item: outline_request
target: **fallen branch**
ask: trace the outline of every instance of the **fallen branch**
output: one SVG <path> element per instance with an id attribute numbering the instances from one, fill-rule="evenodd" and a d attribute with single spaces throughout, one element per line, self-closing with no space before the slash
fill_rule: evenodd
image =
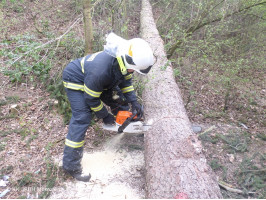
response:
<path id="1" fill-rule="evenodd" d="M 240 173 L 253 172 L 262 172 L 266 171 L 266 168 L 262 168 L 264 169 L 253 170 L 249 170 L 241 171 Z"/>
<path id="2" fill-rule="evenodd" d="M 217 127 L 214 125 L 212 126 L 203 132 L 198 135 L 200 136 L 206 133 L 211 131 Z"/>
<path id="3" fill-rule="evenodd" d="M 229 191 L 232 192 L 240 194 L 255 194 L 255 192 L 244 192 L 241 190 L 233 188 L 232 187 L 231 185 L 222 181 L 218 181 L 219 186 L 220 186 Z"/>
<path id="4" fill-rule="evenodd" d="M 59 143 L 65 140 L 65 137 L 60 139 L 56 141 L 55 142 L 55 143 Z"/>

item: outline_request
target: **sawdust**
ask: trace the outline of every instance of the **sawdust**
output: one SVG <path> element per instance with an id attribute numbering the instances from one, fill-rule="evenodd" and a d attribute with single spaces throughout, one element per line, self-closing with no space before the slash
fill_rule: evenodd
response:
<path id="1" fill-rule="evenodd" d="M 91 178 L 97 179 L 101 179 L 107 176 L 108 177 L 111 171 L 112 174 L 115 166 L 116 153 L 110 152 L 105 151 L 103 152 L 97 152 L 90 154 L 88 153 L 84 154 L 82 161 L 82 165 L 84 174 L 88 174 L 89 173 L 93 174 L 93 177 Z"/>
<path id="2" fill-rule="evenodd" d="M 144 161 L 144 157 L 143 152 L 139 150 L 131 151 L 127 151 L 126 148 L 123 148 L 128 141 L 124 138 L 133 137 L 137 136 L 130 136 L 124 137 L 124 134 L 119 134 L 114 136 L 104 144 L 101 151 L 89 152 L 85 152 L 81 163 L 83 168 L 83 173 L 86 174 L 90 173 L 92 177 L 89 183 L 78 182 L 72 179 L 66 183 L 64 187 L 54 189 L 50 198 L 54 199 L 63 198 L 80 198 L 103 199 L 139 199 L 145 197 L 143 173 Z"/>
<path id="3" fill-rule="evenodd" d="M 118 134 L 114 136 L 114 137 L 109 140 L 104 144 L 104 148 L 108 151 L 115 151 L 117 149 L 120 142 L 123 137 L 124 137 L 125 133 L 120 133 L 122 134 Z"/>

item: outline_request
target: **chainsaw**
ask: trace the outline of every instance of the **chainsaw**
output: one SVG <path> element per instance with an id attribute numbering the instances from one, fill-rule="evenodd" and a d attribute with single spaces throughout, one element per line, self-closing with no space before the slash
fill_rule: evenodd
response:
<path id="1" fill-rule="evenodd" d="M 119 111 L 117 114 L 115 123 L 114 125 L 106 124 L 103 125 L 103 129 L 110 131 L 114 131 L 120 133 L 141 133 L 146 131 L 150 128 L 152 123 L 150 122 L 147 124 L 146 124 L 137 117 L 137 113 L 135 114 L 131 113 L 133 112 L 125 111 Z"/>

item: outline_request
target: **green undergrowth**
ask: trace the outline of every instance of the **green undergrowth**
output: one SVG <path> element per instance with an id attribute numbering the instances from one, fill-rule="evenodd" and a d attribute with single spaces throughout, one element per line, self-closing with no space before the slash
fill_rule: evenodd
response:
<path id="1" fill-rule="evenodd" d="M 17 182 L 13 183 L 13 187 L 18 191 L 23 191 L 22 195 L 17 198 L 21 199 L 22 198 L 23 199 L 28 197 L 24 195 L 25 188 L 26 190 L 27 188 L 29 194 L 33 197 L 34 196 L 39 198 L 40 199 L 47 199 L 52 191 L 54 186 L 55 186 L 57 179 L 58 178 L 62 176 L 63 174 L 62 170 L 59 169 L 58 166 L 54 165 L 52 161 L 46 161 L 46 172 L 44 175 L 41 171 L 37 171 L 33 173 L 31 172 L 25 172 L 24 174 Z"/>
<path id="2" fill-rule="evenodd" d="M 1 71 L 4 75 L 8 76 L 11 82 L 15 85 L 23 83 L 28 85 L 28 87 L 40 87 L 49 92 L 52 99 L 58 100 L 57 108 L 59 112 L 64 118 L 65 123 L 69 122 L 71 115 L 70 105 L 66 96 L 61 78 L 63 69 L 67 63 L 72 58 L 80 57 L 83 53 L 83 41 L 74 37 L 71 32 L 58 42 L 43 46 L 45 43 L 37 39 L 34 35 L 28 34 L 13 36 L 8 39 L 1 42 L 0 56 L 3 58 L 5 64 Z M 25 188 L 29 188 L 33 191 L 29 191 L 30 195 L 39 195 L 38 198 L 47 198 L 50 194 L 52 189 L 59 180 L 58 179 L 61 172 L 58 167 L 53 162 L 50 153 L 55 147 L 54 144 L 47 143 L 45 150 L 47 153 L 45 158 L 43 158 L 43 163 L 39 163 L 40 166 L 43 166 L 43 170 L 32 172 L 26 170 L 17 182 L 11 182 L 11 186 L 19 191 L 18 198 L 28 198 L 25 195 Z M 0 151 L 4 151 L 10 136 L 16 134 L 25 144 L 25 148 L 30 149 L 31 143 L 38 139 L 38 135 L 30 122 L 22 117 L 18 117 L 17 115 L 9 114 L 4 116 L 0 116 L 0 120 L 18 118 L 21 128 L 13 130 L 0 130 Z M 12 96 L 6 96 L 5 99 L 1 99 L 0 104 L 0 109 L 4 106 L 8 106 L 15 103 L 18 103 L 20 97 Z M 11 174 L 13 170 L 13 166 L 1 168 L 1 175 Z M 24 104 L 21 106 L 25 109 L 32 104 Z M 59 52 L 59 50 L 64 52 L 63 56 Z M 73 46 L 80 46 L 80 48 L 73 48 Z M 19 162 L 25 162 L 22 158 Z"/>
<path id="3" fill-rule="evenodd" d="M 57 107 L 58 111 L 63 117 L 66 124 L 69 122 L 71 115 L 71 110 L 62 81 L 62 72 L 69 61 L 83 56 L 84 52 L 83 27 L 81 22 L 70 27 L 76 19 L 81 18 L 82 8 L 82 3 L 79 1 L 72 2 L 64 1 L 49 1 L 40 3 L 22 0 L 17 1 L 13 0 L 7 1 L 0 2 L 0 24 L 7 27 L 2 34 L 1 32 L 0 55 L 2 61 L 2 67 L 0 72 L 9 77 L 12 84 L 11 86 L 26 85 L 28 89 L 33 88 L 41 88 L 50 92 L 50 98 L 58 100 Z M 18 188 L 18 192 L 11 192 L 14 198 L 48 198 L 51 191 L 56 184 L 62 179 L 60 169 L 53 162 L 51 154 L 56 147 L 56 143 L 47 143 L 44 149 L 46 155 L 41 163 L 38 163 L 39 169 L 35 171 L 27 171 L 25 170 L 18 172 L 15 166 L 5 166 L 0 169 L 0 175 L 13 174 L 20 174 L 19 180 L 15 182 L 10 182 L 10 187 Z M 93 8 L 93 17 L 94 23 L 100 23 L 94 29 L 94 45 L 93 53 L 103 49 L 104 35 L 112 30 L 121 35 L 128 36 L 128 24 L 126 8 L 128 2 L 124 1 L 121 3 L 113 0 L 104 2 L 109 9 L 106 9 L 99 4 Z M 28 120 L 22 118 L 16 115 L 8 115 L 4 116 L 0 115 L 0 123 L 7 119 L 11 121 L 16 117 L 22 127 L 14 130 L 1 130 L 0 135 L 0 151 L 3 152 L 6 148 L 6 139 L 15 136 L 25 144 L 24 149 L 26 152 L 30 147 L 40 136 L 36 131 L 32 129 L 32 124 L 28 124 Z M 16 99 L 10 99 L 6 96 L 5 99 L 0 101 L 0 108 L 17 102 Z M 29 191 L 29 197 L 27 192 L 19 192 L 26 188 L 30 188 L 35 191 Z M 28 164 L 25 158 L 21 158 L 20 162 L 24 165 Z M 28 104 L 22 104 L 23 109 L 27 109 Z M 29 21 L 24 22 L 24 16 L 28 17 Z M 133 10 L 129 15 L 134 15 Z M 23 25 L 28 26 L 25 30 Z M 70 17 L 69 13 L 74 13 Z M 132 3 L 130 7 L 132 11 Z"/>
<path id="4" fill-rule="evenodd" d="M 266 154 L 259 153 L 255 153 L 250 156 L 244 156 L 243 160 L 239 163 L 238 167 L 234 170 L 233 174 L 235 178 L 235 184 L 233 184 L 238 186 L 232 186 L 232 189 L 237 189 L 241 191 L 241 193 L 236 193 L 229 190 L 221 190 L 224 198 L 235 199 L 248 199 L 252 198 L 261 199 L 265 199 L 266 195 L 266 171 L 265 164 Z M 222 179 L 226 182 L 226 181 L 230 181 L 227 177 L 227 168 L 224 164 L 218 163 L 220 162 L 216 160 L 210 161 L 210 165 L 214 171 L 223 169 L 223 175 Z"/>
<path id="5" fill-rule="evenodd" d="M 254 137 L 249 132 L 245 131 L 238 133 L 229 131 L 226 135 L 219 133 L 215 133 L 207 132 L 199 135 L 199 139 L 203 142 L 203 145 L 210 146 L 210 144 L 214 148 L 220 147 L 214 150 L 209 160 L 209 164 L 214 171 L 219 174 L 220 179 L 225 182 L 230 183 L 234 183 L 233 188 L 238 189 L 242 191 L 242 193 L 236 193 L 226 190 L 222 190 L 224 198 L 265 198 L 266 178 L 266 169 L 265 163 L 266 155 L 264 151 L 260 151 L 259 149 L 263 149 L 263 140 L 258 137 Z M 226 160 L 227 155 L 233 159 L 228 163 Z M 256 148 L 259 148 L 254 150 L 254 143 L 257 143 Z M 210 148 L 209 151 L 213 151 Z M 241 160 L 237 161 L 236 159 Z M 232 180 L 232 176 L 234 177 Z"/>
<path id="6" fill-rule="evenodd" d="M 0 106 L 2 106 L 8 104 L 17 103 L 19 101 L 20 97 L 16 96 L 6 96 L 4 100 L 2 98 L 0 101 Z"/>
<path id="7" fill-rule="evenodd" d="M 48 58 L 52 58 L 55 52 L 46 50 L 39 48 L 43 43 L 36 41 L 36 38 L 32 35 L 19 35 L 8 40 L 2 40 L 1 45 L 5 48 L 1 48 L 0 52 L 0 56 L 4 58 L 6 66 L 10 66 L 3 70 L 4 74 L 10 77 L 11 82 L 32 82 L 37 80 L 40 81 L 46 81 L 48 78 L 49 72 L 51 68 L 51 60 Z M 16 45 L 13 49 L 12 47 Z"/>
<path id="8" fill-rule="evenodd" d="M 201 140 L 210 142 L 213 144 L 217 144 L 215 143 L 222 142 L 224 145 L 224 149 L 226 149 L 228 153 L 244 152 L 248 151 L 248 146 L 251 142 L 250 135 L 248 132 L 245 132 L 242 134 L 241 135 L 232 133 L 227 135 L 219 134 L 215 134 L 214 136 L 210 136 L 207 134 L 201 135 L 200 138 Z"/>
<path id="9" fill-rule="evenodd" d="M 181 89 L 182 95 L 186 108 L 189 112 L 191 119 L 200 120 L 210 119 L 216 121 L 220 121 L 238 124 L 241 123 L 247 126 L 265 127 L 265 96 L 262 92 L 265 87 L 265 34 L 263 34 L 265 27 L 265 4 L 252 7 L 242 12 L 235 14 L 235 8 L 241 8 L 259 1 L 250 1 L 244 0 L 240 2 L 232 2 L 220 1 L 221 5 L 216 1 L 207 1 L 203 3 L 200 1 L 190 1 L 168 0 L 166 1 L 158 1 L 153 5 L 160 14 L 157 21 L 157 26 L 161 36 L 165 43 L 165 49 L 169 51 L 173 47 L 177 47 L 171 58 L 175 78 Z M 222 16 L 232 13 L 233 14 L 219 20 L 217 17 Z M 219 4 L 211 9 L 213 3 L 215 2 Z M 167 10 L 167 15 L 163 13 Z M 187 33 L 188 29 L 192 33 Z M 203 26 L 196 27 L 201 24 Z"/>
<path id="10" fill-rule="evenodd" d="M 63 69 L 69 60 L 63 59 L 59 53 L 57 47 L 60 46 L 60 50 L 61 52 L 63 47 L 65 54 L 73 58 L 80 57 L 83 53 L 83 47 L 81 39 L 75 39 L 73 33 L 71 32 L 57 43 L 55 42 L 44 46 L 44 43 L 40 42 L 34 35 L 28 34 L 12 37 L 8 40 L 4 40 L 0 43 L 3 47 L 0 51 L 0 56 L 4 59 L 5 66 L 2 70 L 3 74 L 9 76 L 11 82 L 16 83 L 24 83 L 35 86 L 40 86 L 47 89 L 50 93 L 51 97 L 58 100 L 58 109 L 64 118 L 65 123 L 69 122 L 71 114 L 70 105 L 66 96 L 61 78 L 61 74 Z M 0 101 L 0 105 L 8 104 L 17 101 L 15 97 L 10 97 L 10 99 L 2 100 Z M 79 46 L 79 48 L 73 48 L 73 46 Z"/>
<path id="11" fill-rule="evenodd" d="M 244 157 L 243 161 L 240 163 L 239 168 L 235 173 L 238 183 L 241 187 L 242 190 L 246 192 L 249 191 L 253 191 L 257 193 L 256 196 L 259 198 L 265 198 L 266 196 L 266 168 L 265 164 L 266 158 L 266 154 L 264 153 L 256 153 L 251 156 Z"/>
<path id="12" fill-rule="evenodd" d="M 65 123 L 67 124 L 70 120 L 71 116 L 71 109 L 70 104 L 68 100 L 66 95 L 65 90 L 63 83 L 61 79 L 57 79 L 54 84 L 48 86 L 48 91 L 51 93 L 52 97 L 58 100 L 58 106 L 57 106 L 59 113 L 63 116 L 64 122 Z"/>

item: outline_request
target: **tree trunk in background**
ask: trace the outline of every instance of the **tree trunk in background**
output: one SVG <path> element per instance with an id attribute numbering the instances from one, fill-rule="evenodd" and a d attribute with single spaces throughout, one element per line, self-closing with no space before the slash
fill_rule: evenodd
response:
<path id="1" fill-rule="evenodd" d="M 153 18 L 151 5 L 148 0 L 142 0 L 141 23 L 141 32 L 142 38 L 146 40 L 152 47 L 157 58 L 157 61 L 152 70 L 145 78 L 147 78 L 145 86 L 143 93 L 143 97 L 145 108 L 145 116 L 146 120 L 152 119 L 154 123 L 151 129 L 145 133 L 145 150 L 146 176 L 147 198 L 180 198 L 185 197 L 193 199 L 198 198 L 204 199 L 207 198 L 222 198 L 218 184 L 215 176 L 211 169 L 207 164 L 206 159 L 203 153 L 201 144 L 197 137 L 192 131 L 190 122 L 186 113 L 180 93 L 179 89 L 175 81 L 172 68 L 167 59 L 164 50 L 163 42 L 160 37 Z"/>
<path id="2" fill-rule="evenodd" d="M 93 32 L 91 10 L 91 0 L 83 0 L 83 16 L 84 22 L 85 44 L 85 55 L 92 53 L 93 45 Z"/>

